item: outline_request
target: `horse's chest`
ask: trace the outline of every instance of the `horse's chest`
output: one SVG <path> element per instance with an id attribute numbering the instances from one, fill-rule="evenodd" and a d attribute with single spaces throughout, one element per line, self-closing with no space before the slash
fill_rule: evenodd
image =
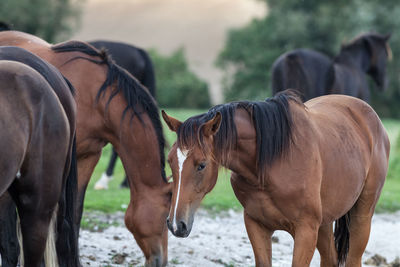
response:
<path id="1" fill-rule="evenodd" d="M 292 228 L 289 218 L 281 212 L 282 208 L 279 204 L 276 204 L 274 200 L 264 191 L 257 188 L 252 188 L 243 184 L 242 182 L 232 180 L 231 182 L 236 196 L 244 208 L 245 212 L 252 218 L 257 221 L 261 223 L 268 228 L 272 230 L 285 230 L 290 232 Z"/>

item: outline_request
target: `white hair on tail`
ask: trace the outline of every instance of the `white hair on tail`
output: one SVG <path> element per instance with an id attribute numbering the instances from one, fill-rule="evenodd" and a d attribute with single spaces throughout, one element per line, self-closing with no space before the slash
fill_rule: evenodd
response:
<path id="1" fill-rule="evenodd" d="M 53 213 L 49 226 L 48 231 L 48 235 L 46 243 L 46 247 L 45 249 L 44 256 L 45 266 L 57 267 L 59 266 L 58 261 L 56 247 L 56 226 L 57 222 L 58 204 L 57 204 L 53 212 Z"/>
<path id="2" fill-rule="evenodd" d="M 49 226 L 48 231 L 48 235 L 44 254 L 44 258 L 45 266 L 54 267 L 59 267 L 56 249 L 56 235 L 55 235 L 57 219 L 58 203 L 53 212 L 51 220 Z M 24 266 L 24 257 L 23 244 L 22 233 L 19 215 L 17 214 L 17 226 L 16 224 L 17 232 L 17 236 L 20 248 L 20 253 L 19 258 L 20 266 Z"/>

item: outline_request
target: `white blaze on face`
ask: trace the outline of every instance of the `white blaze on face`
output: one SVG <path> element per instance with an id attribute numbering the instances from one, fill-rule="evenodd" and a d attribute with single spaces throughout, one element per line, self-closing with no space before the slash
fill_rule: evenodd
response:
<path id="1" fill-rule="evenodd" d="M 174 211 L 173 230 L 176 231 L 177 229 L 176 213 L 178 205 L 180 193 L 181 183 L 181 176 L 184 162 L 186 161 L 188 151 L 187 150 L 181 151 L 178 147 L 177 149 L 177 156 L 179 168 L 178 184 L 178 188 L 174 210 Z"/>

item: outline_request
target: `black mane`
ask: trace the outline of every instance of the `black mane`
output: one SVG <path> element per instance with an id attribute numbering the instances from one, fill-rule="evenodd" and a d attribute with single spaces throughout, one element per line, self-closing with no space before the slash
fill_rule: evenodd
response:
<path id="1" fill-rule="evenodd" d="M 108 100 L 106 108 L 111 101 L 117 94 L 122 93 L 127 103 L 121 119 L 123 119 L 127 112 L 130 110 L 132 111 L 132 117 L 137 116 L 141 122 L 143 122 L 141 115 L 143 112 L 147 113 L 151 120 L 154 128 L 156 132 L 159 144 L 159 149 L 161 161 L 162 176 L 166 182 L 165 167 L 165 160 L 164 151 L 165 141 L 162 130 L 162 127 L 159 115 L 158 107 L 154 99 L 145 88 L 141 85 L 139 81 L 122 68 L 114 63 L 114 62 L 105 50 L 99 51 L 92 46 L 86 43 L 77 41 L 70 41 L 54 45 L 50 48 L 56 53 L 63 52 L 80 52 L 93 57 L 99 57 L 99 61 L 84 57 L 77 57 L 72 59 L 72 60 L 81 58 L 92 62 L 99 65 L 104 64 L 108 66 L 108 73 L 105 81 L 98 91 L 96 99 L 98 101 L 104 94 L 107 88 L 117 82 L 115 89 L 111 94 Z"/>
<path id="2" fill-rule="evenodd" d="M 220 127 L 214 138 L 214 158 L 221 164 L 227 163 L 230 153 L 237 146 L 237 129 L 234 121 L 235 111 L 238 109 L 243 109 L 247 111 L 252 118 L 252 121 L 256 131 L 257 153 L 257 161 L 256 163 L 261 186 L 265 183 L 265 177 L 267 169 L 272 165 L 274 161 L 287 151 L 288 147 L 292 141 L 292 118 L 289 106 L 289 101 L 301 102 L 298 95 L 293 91 L 287 90 L 279 93 L 261 102 L 242 101 L 229 103 L 213 107 L 206 113 L 192 117 L 185 121 L 179 128 L 177 133 L 178 137 L 177 142 L 179 147 L 188 148 L 194 145 L 198 145 L 206 152 L 202 137 L 201 130 L 202 126 L 208 121 L 214 117 L 217 112 L 221 113 L 222 119 Z"/>

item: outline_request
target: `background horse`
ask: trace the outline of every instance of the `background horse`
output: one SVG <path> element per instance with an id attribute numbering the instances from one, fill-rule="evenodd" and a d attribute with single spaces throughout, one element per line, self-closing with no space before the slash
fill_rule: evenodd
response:
<path id="1" fill-rule="evenodd" d="M 101 150 L 108 142 L 112 143 L 121 159 L 128 177 L 130 186 L 130 201 L 125 216 L 125 222 L 127 227 L 133 234 L 138 244 L 146 256 L 146 265 L 153 266 L 159 266 L 167 264 L 167 229 L 165 223 L 170 203 L 170 187 L 167 182 L 164 170 L 164 140 L 161 123 L 157 106 L 154 100 L 145 88 L 131 75 L 112 61 L 106 53 L 102 53 L 86 43 L 73 41 L 52 46 L 40 38 L 21 32 L 9 31 L 0 33 L 0 45 L 11 44 L 25 48 L 54 65 L 72 84 L 76 88 L 77 115 L 78 198 L 79 204 L 77 215 L 79 223 L 82 215 L 84 195 L 95 166 L 101 155 Z"/>
<path id="2" fill-rule="evenodd" d="M 73 97 L 74 89 L 70 83 L 62 77 L 58 70 L 51 65 L 29 52 L 21 48 L 15 47 L 0 47 L 0 60 L 6 60 L 19 62 L 27 65 L 41 74 L 43 78 L 47 81 L 57 96 L 68 118 L 70 129 L 70 139 L 69 156 L 66 163 L 66 169 L 69 170 L 68 177 L 64 177 L 62 195 L 58 203 L 57 229 L 57 253 L 59 262 L 61 266 L 76 266 L 79 264 L 78 249 L 78 235 L 74 224 L 75 218 L 77 181 L 75 147 L 75 129 L 76 117 L 75 119 L 76 107 Z M 7 210 L 0 215 L 0 220 L 2 221 L 1 236 L 2 246 L 1 244 L 2 266 L 16 266 L 19 252 L 16 240 L 16 234 L 15 227 L 16 219 L 15 206 L 11 199 L 4 194 L 1 201 L 2 210 Z"/>
<path id="3" fill-rule="evenodd" d="M 384 35 L 369 33 L 361 35 L 342 47 L 340 52 L 333 61 L 326 56 L 318 52 L 305 49 L 298 49 L 284 54 L 277 59 L 273 64 L 271 72 L 272 90 L 273 94 L 290 88 L 294 88 L 299 91 L 304 99 L 307 100 L 319 96 L 329 94 L 344 94 L 360 98 L 368 102 L 370 93 L 366 73 L 372 78 L 381 92 L 387 87 L 386 70 L 386 66 L 387 60 L 391 58 L 391 52 L 388 42 L 390 35 Z"/>
<path id="4" fill-rule="evenodd" d="M 137 79 L 147 88 L 153 97 L 155 97 L 156 89 L 156 83 L 154 70 L 152 62 L 146 51 L 140 48 L 124 43 L 100 40 L 88 42 L 99 50 L 105 49 L 115 62 L 117 64 L 126 70 Z M 106 171 L 96 183 L 94 188 L 98 190 L 103 189 L 107 189 L 109 181 L 112 179 L 116 162 L 118 157 L 114 148 L 112 148 L 112 153 Z M 128 181 L 126 175 L 120 187 L 128 187 Z"/>
<path id="5" fill-rule="evenodd" d="M 54 73 L 39 73 L 27 65 L 14 61 L 0 60 L 0 101 L 1 147 L 3 152 L 0 161 L 1 180 L 0 187 L 0 195 L 8 190 L 17 206 L 23 241 L 23 257 L 25 266 L 40 266 L 46 249 L 49 253 L 45 258 L 46 266 L 55 266 L 59 265 L 55 257 L 54 230 L 55 219 L 57 214 L 56 206 L 62 196 L 69 168 L 71 148 L 72 147 L 70 127 L 68 118 L 58 97 L 42 75 L 50 76 Z M 69 90 L 67 84 L 63 81 L 64 92 Z"/>
<path id="6" fill-rule="evenodd" d="M 340 95 L 319 97 L 302 104 L 296 95 L 286 92 L 262 102 L 236 102 L 214 107 L 207 113 L 190 118 L 183 123 L 163 113 L 164 119 L 172 131 L 176 132 L 178 137 L 168 156 L 174 180 L 174 192 L 167 224 L 173 234 L 180 237 L 187 237 L 191 231 L 195 212 L 205 194 L 212 190 L 217 180 L 219 164 L 232 170 L 231 181 L 235 194 L 244 208 L 244 220 L 253 249 L 257 266 L 271 266 L 271 235 L 276 230 L 285 230 L 294 237 L 294 249 L 292 266 L 309 266 L 316 246 L 321 254 L 321 266 L 335 266 L 347 260 L 346 266 L 361 266 L 361 258 L 368 241 L 372 216 L 386 177 L 390 145 L 388 137 L 378 116 L 368 104 L 356 98 Z M 336 219 L 335 240 L 332 233 L 332 224 Z"/>

